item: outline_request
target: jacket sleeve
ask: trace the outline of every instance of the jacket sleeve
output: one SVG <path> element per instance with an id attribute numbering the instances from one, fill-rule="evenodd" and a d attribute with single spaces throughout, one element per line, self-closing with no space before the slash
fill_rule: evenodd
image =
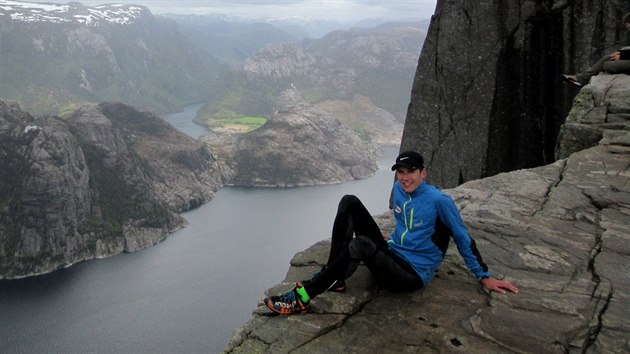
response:
<path id="1" fill-rule="evenodd" d="M 475 274 L 477 281 L 490 276 L 487 265 L 483 261 L 474 241 L 469 234 L 456 205 L 450 196 L 445 194 L 437 200 L 437 208 L 439 215 L 445 224 L 451 231 L 459 252 L 463 258 L 468 269 Z"/>

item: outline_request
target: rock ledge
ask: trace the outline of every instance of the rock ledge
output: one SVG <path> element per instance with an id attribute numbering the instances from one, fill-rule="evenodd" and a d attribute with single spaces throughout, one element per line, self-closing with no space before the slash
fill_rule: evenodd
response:
<path id="1" fill-rule="evenodd" d="M 598 352 L 614 353 L 629 352 L 630 315 L 630 287 L 628 261 L 630 253 L 630 133 L 624 124 L 616 124 L 613 130 L 604 124 L 596 128 L 601 137 L 599 145 L 586 148 L 552 164 L 534 169 L 520 170 L 466 183 L 448 191 L 461 209 L 462 215 L 486 262 L 496 277 L 510 279 L 520 288 L 520 294 L 507 295 L 485 293 L 468 272 L 455 247 L 450 247 L 444 263 L 433 281 L 423 290 L 407 294 L 395 294 L 375 289 L 367 269 L 361 267 L 348 281 L 348 290 L 346 294 L 325 293 L 312 301 L 312 314 L 291 316 L 274 316 L 260 304 L 249 322 L 236 331 L 225 350 L 230 353 L 251 352 L 363 352 L 396 353 L 400 352 L 535 353 Z M 270 295 L 287 290 L 298 280 L 308 278 L 327 258 L 329 241 L 325 240 L 296 255 L 283 282 L 268 290 Z M 393 216 L 388 213 L 377 218 L 383 230 L 393 229 Z M 598 84 L 611 78 L 596 80 L 594 86 L 609 87 Z M 583 116 L 583 112 L 571 112 L 572 116 Z"/>

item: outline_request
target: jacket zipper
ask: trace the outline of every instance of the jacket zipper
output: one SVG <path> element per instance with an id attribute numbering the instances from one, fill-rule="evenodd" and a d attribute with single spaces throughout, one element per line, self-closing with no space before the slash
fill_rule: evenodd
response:
<path id="1" fill-rule="evenodd" d="M 410 195 L 408 195 L 409 199 L 403 204 L 403 212 L 405 220 L 405 223 L 406 229 L 401 236 L 400 245 L 402 246 L 404 242 L 404 239 L 409 230 L 412 228 L 413 220 L 414 208 L 412 208 L 410 212 L 410 217 L 408 221 L 407 216 L 407 207 L 408 203 L 412 201 L 412 199 Z"/>

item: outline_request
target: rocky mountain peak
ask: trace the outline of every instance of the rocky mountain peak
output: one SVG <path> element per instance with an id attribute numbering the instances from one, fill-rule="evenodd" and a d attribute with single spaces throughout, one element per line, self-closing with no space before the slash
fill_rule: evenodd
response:
<path id="1" fill-rule="evenodd" d="M 148 8 L 136 5 L 112 4 L 101 5 L 93 7 L 87 7 L 77 2 L 72 2 L 65 4 L 41 3 L 18 1 L 0 0 L 0 20 L 9 20 L 21 23 L 73 23 L 90 26 L 97 26 L 107 23 L 124 25 L 133 24 L 145 16 L 152 16 Z"/>
<path id="2" fill-rule="evenodd" d="M 254 78 L 279 79 L 300 75 L 331 80 L 335 77 L 344 76 L 356 77 L 366 70 L 392 71 L 396 68 L 416 66 L 419 53 L 418 49 L 426 33 L 421 27 L 401 24 L 390 28 L 356 29 L 345 31 L 335 31 L 317 40 L 307 40 L 299 43 L 279 44 L 271 44 L 259 50 L 246 61 L 243 68 L 248 77 Z"/>

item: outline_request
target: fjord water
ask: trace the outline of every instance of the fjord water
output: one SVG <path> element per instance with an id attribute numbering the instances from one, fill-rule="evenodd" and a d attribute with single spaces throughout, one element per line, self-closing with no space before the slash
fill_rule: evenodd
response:
<path id="1" fill-rule="evenodd" d="M 139 252 L 86 262 L 45 275 L 25 279 L 0 281 L 0 353 L 176 353 L 221 352 L 235 329 L 243 325 L 250 317 L 264 291 L 284 278 L 294 254 L 329 236 L 337 203 L 344 194 L 357 194 L 374 215 L 387 211 L 388 197 L 393 177 L 389 168 L 398 151 L 398 147 L 386 147 L 376 175 L 368 179 L 337 185 L 279 189 L 225 188 L 219 191 L 211 202 L 182 215 L 190 222 L 187 227 L 172 234 L 164 242 Z M 198 106 L 193 106 L 181 113 L 165 117 L 177 128 L 194 137 L 203 133 L 206 129 L 191 122 Z"/>

